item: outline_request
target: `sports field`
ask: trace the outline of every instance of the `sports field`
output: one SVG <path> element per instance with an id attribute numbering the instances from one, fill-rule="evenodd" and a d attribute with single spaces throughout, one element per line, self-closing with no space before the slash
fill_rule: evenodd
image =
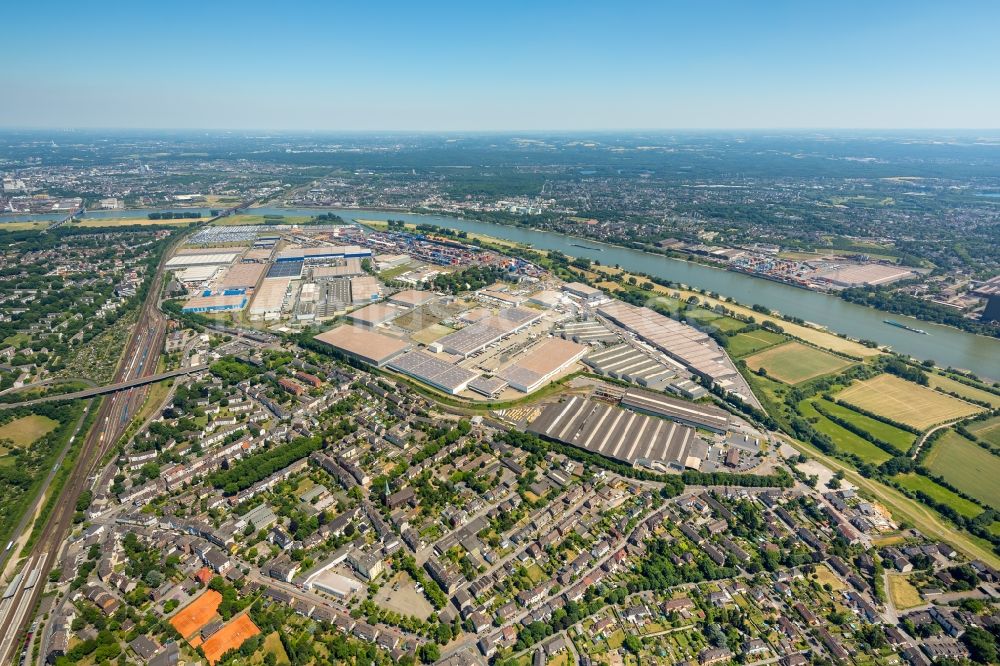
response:
<path id="1" fill-rule="evenodd" d="M 820 407 L 825 412 L 861 428 L 875 437 L 893 446 L 902 453 L 908 452 L 916 438 L 915 434 L 864 415 L 845 406 L 823 399 L 819 399 Z"/>
<path id="2" fill-rule="evenodd" d="M 1000 458 L 950 429 L 945 434 L 934 442 L 932 448 L 924 460 L 924 465 L 933 473 L 964 493 L 996 509 L 1000 509 L 1000 485 L 997 481 L 1000 477 Z"/>
<path id="3" fill-rule="evenodd" d="M 986 420 L 974 423 L 968 426 L 968 429 L 977 439 L 995 446 L 1000 446 L 1000 415 Z"/>
<path id="4" fill-rule="evenodd" d="M 772 347 L 747 358 L 747 366 L 755 371 L 763 367 L 768 375 L 786 383 L 795 385 L 820 376 L 836 372 L 850 365 L 850 361 L 794 341 Z"/>
<path id="5" fill-rule="evenodd" d="M 18 447 L 25 447 L 38 440 L 58 426 L 58 422 L 45 416 L 33 414 L 9 421 L 0 427 L 0 440 L 9 439 Z"/>
<path id="6" fill-rule="evenodd" d="M 939 423 L 959 419 L 981 412 L 982 408 L 888 374 L 883 374 L 862 382 L 857 382 L 835 396 L 840 400 L 883 417 L 921 429 L 925 429 Z"/>
<path id="7" fill-rule="evenodd" d="M 761 329 L 754 331 L 739 334 L 726 339 L 726 348 L 732 357 L 742 357 L 787 341 L 787 336 L 777 333 Z"/>
<path id="8" fill-rule="evenodd" d="M 867 462 L 877 465 L 890 459 L 890 454 L 864 439 L 824 417 L 816 410 L 811 401 L 804 401 L 798 405 L 800 413 L 807 419 L 817 419 L 813 426 L 818 431 L 830 437 L 838 451 L 855 455 Z"/>
<path id="9" fill-rule="evenodd" d="M 234 618 L 205 641 L 201 646 L 206 658 L 210 664 L 214 664 L 224 654 L 231 649 L 238 648 L 248 639 L 260 633 L 260 630 L 245 612 Z"/>
<path id="10" fill-rule="evenodd" d="M 171 618 L 170 623 L 185 640 L 190 637 L 201 629 L 215 616 L 222 599 L 221 594 L 214 590 L 206 590 L 205 592 Z"/>
<path id="11" fill-rule="evenodd" d="M 893 479 L 903 487 L 913 491 L 921 491 L 936 501 L 950 506 L 963 516 L 967 518 L 974 518 L 982 513 L 983 509 L 975 503 L 965 499 L 952 491 L 938 484 L 932 480 L 914 472 L 894 476 Z"/>

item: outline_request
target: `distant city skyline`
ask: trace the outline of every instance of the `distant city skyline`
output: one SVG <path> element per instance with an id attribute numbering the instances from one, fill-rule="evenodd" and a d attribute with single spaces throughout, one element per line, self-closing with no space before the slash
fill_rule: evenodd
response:
<path id="1" fill-rule="evenodd" d="M 994 33 L 1000 22 L 1000 5 L 986 2 L 770 3 L 723 2 L 616 3 L 505 3 L 494 8 L 460 3 L 392 3 L 375 6 L 305 2 L 281 7 L 260 3 L 179 3 L 151 6 L 121 3 L 18 3 L 5 9 L 7 65 L 0 72 L 0 128 L 142 128 L 319 131 L 471 131 L 682 129 L 983 129 L 1000 127 L 1000 86 L 990 83 L 1000 69 L 1000 49 Z"/>

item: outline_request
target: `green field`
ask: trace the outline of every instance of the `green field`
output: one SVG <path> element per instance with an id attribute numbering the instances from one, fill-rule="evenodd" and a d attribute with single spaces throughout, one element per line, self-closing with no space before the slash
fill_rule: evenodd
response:
<path id="1" fill-rule="evenodd" d="M 732 357 L 742 357 L 787 341 L 788 337 L 782 334 L 760 329 L 750 332 L 742 333 L 726 339 L 726 347 Z"/>
<path id="2" fill-rule="evenodd" d="M 687 318 L 697 323 L 702 327 L 713 327 L 724 332 L 740 330 L 746 326 L 746 323 L 704 308 L 693 308 L 688 310 L 684 313 Z"/>
<path id="3" fill-rule="evenodd" d="M 967 428 L 977 439 L 995 446 L 1000 446 L 1000 416 L 996 416 L 989 419 L 971 424 Z"/>
<path id="4" fill-rule="evenodd" d="M 813 426 L 818 431 L 830 437 L 839 452 L 855 454 L 864 461 L 877 465 L 891 458 L 889 454 L 871 443 L 821 415 L 815 408 L 811 401 L 804 401 L 797 406 L 803 417 L 810 420 L 817 419 Z"/>
<path id="5" fill-rule="evenodd" d="M 924 461 L 924 465 L 934 473 L 967 495 L 975 498 L 991 507 L 1000 509 L 1000 485 L 997 481 L 1000 477 L 1000 458 L 950 429 L 943 436 L 936 440 Z"/>
<path id="6" fill-rule="evenodd" d="M 845 406 L 837 404 L 828 400 L 820 399 L 822 409 L 833 416 L 838 417 L 865 430 L 877 438 L 892 445 L 902 453 L 908 452 L 917 437 L 909 432 L 859 413 Z"/>
<path id="7" fill-rule="evenodd" d="M 975 503 L 965 499 L 930 479 L 917 473 L 912 472 L 895 476 L 893 480 L 897 482 L 903 487 L 913 491 L 921 491 L 940 503 L 949 505 L 961 515 L 968 518 L 973 518 L 982 513 L 983 509 Z"/>
<path id="8" fill-rule="evenodd" d="M 26 447 L 57 427 L 59 423 L 45 416 L 33 414 L 16 419 L 0 426 L 0 440 L 9 439 L 18 447 Z"/>
<path id="9" fill-rule="evenodd" d="M 928 377 L 931 388 L 939 388 L 945 391 L 956 394 L 965 398 L 989 404 L 992 408 L 996 408 L 1000 407 L 1000 396 L 984 390 L 976 388 L 942 375 L 932 373 Z"/>
<path id="10" fill-rule="evenodd" d="M 835 396 L 840 400 L 886 418 L 921 429 L 944 422 L 960 419 L 980 412 L 984 409 L 889 374 L 884 374 L 852 385 Z"/>
<path id="11" fill-rule="evenodd" d="M 746 361 L 749 368 L 755 371 L 763 367 L 769 376 L 789 384 L 795 385 L 817 377 L 839 371 L 849 366 L 851 362 L 824 351 L 816 349 L 795 341 L 772 347 L 747 358 Z"/>

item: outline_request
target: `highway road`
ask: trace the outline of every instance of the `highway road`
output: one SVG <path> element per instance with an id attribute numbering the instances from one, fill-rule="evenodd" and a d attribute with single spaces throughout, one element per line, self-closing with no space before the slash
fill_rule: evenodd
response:
<path id="1" fill-rule="evenodd" d="M 180 240 L 164 252 L 138 319 L 115 374 L 115 384 L 128 385 L 113 392 L 101 403 L 94 425 L 82 444 L 74 466 L 52 511 L 21 572 L 4 591 L 4 597 L 0 603 L 0 665 L 15 662 L 17 647 L 23 644 L 30 650 L 30 640 L 23 640 L 44 588 L 48 573 L 56 562 L 61 548 L 72 525 L 77 498 L 90 484 L 90 476 L 99 462 L 115 444 L 145 400 L 148 390 L 148 382 L 133 382 L 155 376 L 158 359 L 163 345 L 166 329 L 166 319 L 158 307 L 158 298 L 163 286 L 163 265 Z"/>
<path id="2" fill-rule="evenodd" d="M 16 403 L 0 403 L 0 409 L 25 406 L 45 402 L 64 400 L 72 400 L 92 397 L 116 392 L 155 383 L 170 378 L 199 372 L 208 368 L 208 364 L 202 364 L 169 371 L 162 373 L 135 377 L 127 380 L 74 392 L 43 397 Z"/>

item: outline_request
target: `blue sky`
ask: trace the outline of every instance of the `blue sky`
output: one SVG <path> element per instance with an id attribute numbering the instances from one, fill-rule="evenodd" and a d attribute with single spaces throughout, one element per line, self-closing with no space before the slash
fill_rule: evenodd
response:
<path id="1" fill-rule="evenodd" d="M 995 128 L 1000 126 L 1000 45 L 1000 2 L 781 2 L 777 1 L 603 2 L 215 2 L 13 2 L 4 8 L 4 65 L 0 70 L 0 127 L 247 128 L 321 130 L 473 130 L 681 128 Z"/>

